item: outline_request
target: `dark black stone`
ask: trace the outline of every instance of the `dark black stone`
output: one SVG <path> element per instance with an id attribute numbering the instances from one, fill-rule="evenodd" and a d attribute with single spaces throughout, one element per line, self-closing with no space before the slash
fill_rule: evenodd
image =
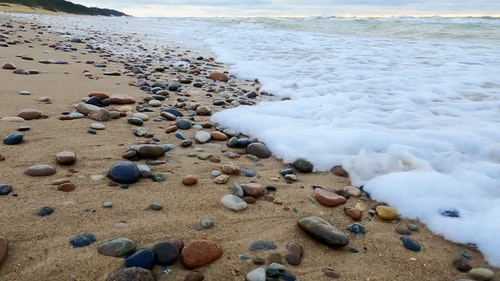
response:
<path id="1" fill-rule="evenodd" d="M 348 225 L 347 228 L 350 231 L 357 234 L 365 234 L 366 232 L 364 228 L 361 224 L 357 223 L 353 223 L 355 224 Z"/>
<path id="2" fill-rule="evenodd" d="M 451 217 L 456 218 L 460 217 L 460 215 L 458 211 L 459 210 L 446 210 L 442 212 L 441 211 L 441 215 L 445 216 L 446 217 Z"/>
<path id="3" fill-rule="evenodd" d="M 97 132 L 94 130 L 88 130 L 87 133 L 89 134 L 93 134 L 94 136 Z"/>
<path id="4" fill-rule="evenodd" d="M 288 174 L 294 174 L 294 170 L 290 168 L 285 168 L 287 169 L 283 169 L 278 172 L 283 176 L 287 175 Z"/>
<path id="5" fill-rule="evenodd" d="M 200 88 L 203 86 L 203 83 L 199 82 L 195 82 L 197 83 L 193 83 L 193 87 Z"/>
<path id="6" fill-rule="evenodd" d="M 296 279 L 296 277 L 290 273 L 286 272 L 281 272 L 279 278 L 280 276 L 280 280 L 287 281 L 295 281 Z"/>
<path id="7" fill-rule="evenodd" d="M 313 164 L 309 161 L 305 159 L 301 158 L 298 159 L 293 162 L 293 164 L 294 168 L 303 173 L 311 173 L 313 170 Z"/>
<path id="8" fill-rule="evenodd" d="M 177 260 L 179 256 L 179 249 L 173 243 L 169 242 L 163 242 L 156 244 L 153 248 L 153 250 L 156 255 L 156 263 L 160 265 L 170 265 L 174 264 Z"/>
<path id="9" fill-rule="evenodd" d="M 150 249 L 141 249 L 126 258 L 125 259 L 125 267 L 139 267 L 151 270 L 154 266 L 156 261 L 156 257 L 154 252 Z"/>
<path id="10" fill-rule="evenodd" d="M 38 210 L 37 215 L 40 216 L 47 216 L 51 215 L 54 211 L 55 210 L 51 207 L 49 206 L 45 206 L 43 207 L 42 207 Z"/>
<path id="11" fill-rule="evenodd" d="M 177 84 L 171 84 L 168 88 L 169 91 L 177 91 L 179 89 L 179 85 Z"/>
<path id="12" fill-rule="evenodd" d="M 144 122 L 143 121 L 142 119 L 134 117 L 129 117 L 127 120 L 128 123 L 134 125 L 138 126 L 142 126 Z"/>
<path id="13" fill-rule="evenodd" d="M 222 100 L 215 100 L 211 103 L 215 106 L 220 106 L 225 105 L 225 102 Z"/>
<path id="14" fill-rule="evenodd" d="M 23 135 L 19 133 L 11 133 L 4 138 L 3 143 L 7 145 L 16 145 L 22 142 L 23 140 Z"/>
<path id="15" fill-rule="evenodd" d="M 140 171 L 135 164 L 129 161 L 122 161 L 113 165 L 109 171 L 108 175 L 110 179 L 118 183 L 125 184 L 132 184 L 138 182 L 141 177 Z"/>
<path id="16" fill-rule="evenodd" d="M 277 249 L 277 245 L 273 242 L 269 241 L 262 240 L 252 243 L 252 245 L 250 247 L 250 251 L 263 250 L 273 250 Z"/>
<path id="17" fill-rule="evenodd" d="M 99 106 L 103 106 L 101 99 L 99 97 L 95 97 L 95 96 L 90 98 L 85 102 L 88 104 Z"/>
<path id="18" fill-rule="evenodd" d="M 8 184 L 0 184 L 0 195 L 8 195 L 12 190 L 12 186 Z"/>
<path id="19" fill-rule="evenodd" d="M 29 131 L 30 129 L 30 127 L 28 126 L 19 126 L 17 130 L 21 132 L 25 131 Z"/>
<path id="20" fill-rule="evenodd" d="M 84 234 L 80 234 L 73 237 L 69 241 L 72 246 L 72 247 L 76 248 L 83 247 L 87 246 L 95 242 L 96 242 L 96 237 L 92 234 L 86 233 Z"/>
<path id="21" fill-rule="evenodd" d="M 421 250 L 421 247 L 418 242 L 411 237 L 409 236 L 402 236 L 401 239 L 403 241 L 403 245 L 406 249 L 417 252 Z"/>
<path id="22" fill-rule="evenodd" d="M 167 112 L 177 117 L 182 117 L 184 116 L 183 113 L 182 114 L 179 110 L 172 108 L 168 109 L 165 109 L 161 111 L 163 112 Z"/>

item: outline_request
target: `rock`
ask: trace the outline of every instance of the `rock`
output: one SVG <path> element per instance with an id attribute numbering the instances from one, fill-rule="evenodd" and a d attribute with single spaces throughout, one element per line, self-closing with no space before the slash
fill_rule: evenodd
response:
<path id="1" fill-rule="evenodd" d="M 357 223 L 355 223 L 347 226 L 347 230 L 351 231 L 352 233 L 359 234 L 365 234 L 366 232 L 364 228 L 361 224 Z"/>
<path id="2" fill-rule="evenodd" d="M 84 103 L 79 103 L 75 105 L 75 109 L 80 113 L 86 116 L 90 113 L 93 112 L 100 110 L 101 108 L 98 106 L 93 105 Z"/>
<path id="3" fill-rule="evenodd" d="M 31 120 L 36 119 L 41 117 L 42 115 L 41 111 L 34 109 L 25 109 L 21 111 L 17 116 L 22 118 L 26 120 Z"/>
<path id="4" fill-rule="evenodd" d="M 230 175 L 239 175 L 241 171 L 240 172 L 240 168 L 236 165 L 232 163 L 229 163 L 222 165 L 222 169 L 221 169 L 223 173 Z"/>
<path id="5" fill-rule="evenodd" d="M 87 233 L 83 234 L 77 235 L 71 238 L 69 242 L 70 242 L 71 246 L 75 248 L 84 247 L 96 242 L 96 237 L 92 234 Z"/>
<path id="6" fill-rule="evenodd" d="M 12 186 L 9 184 L 0 184 L 0 196 L 4 196 L 9 194 L 12 190 Z"/>
<path id="7" fill-rule="evenodd" d="M 211 114 L 212 113 L 212 109 L 210 107 L 203 105 L 196 107 L 196 114 L 202 116 L 207 116 Z"/>
<path id="8" fill-rule="evenodd" d="M 98 130 L 103 130 L 107 127 L 104 124 L 100 123 L 91 123 L 90 126 L 91 129 Z"/>
<path id="9" fill-rule="evenodd" d="M 18 68 L 13 71 L 14 74 L 29 75 L 30 73 L 29 71 L 24 69 Z"/>
<path id="10" fill-rule="evenodd" d="M 201 222 L 201 226 L 204 228 L 211 228 L 213 225 L 213 221 L 209 219 L 203 219 Z"/>
<path id="11" fill-rule="evenodd" d="M 11 70 L 15 70 L 17 68 L 13 63 L 9 62 L 5 62 L 2 66 L 2 69 Z"/>
<path id="12" fill-rule="evenodd" d="M 180 252 L 176 245 L 170 242 L 163 242 L 156 244 L 152 249 L 155 254 L 157 258 L 157 259 L 156 263 L 160 265 L 171 265 L 175 263 L 179 257 Z"/>
<path id="13" fill-rule="evenodd" d="M 57 186 L 57 189 L 60 191 L 69 192 L 74 191 L 76 187 L 75 186 L 73 183 L 69 182 L 65 183 L 62 183 Z"/>
<path id="14" fill-rule="evenodd" d="M 232 188 L 233 194 L 241 198 L 244 197 L 244 193 L 243 189 L 240 184 L 237 183 L 233 183 L 233 187 Z"/>
<path id="15" fill-rule="evenodd" d="M 213 262 L 222 256 L 222 248 L 218 245 L 211 241 L 207 240 L 198 240 L 190 243 L 184 246 L 181 253 L 181 261 L 184 266 L 188 269 L 195 269 L 211 263 Z"/>
<path id="16" fill-rule="evenodd" d="M 155 279 L 153 273 L 149 270 L 143 268 L 137 267 L 130 267 L 126 268 L 122 268 L 117 270 L 112 273 L 107 277 L 106 281 L 155 281 Z"/>
<path id="17" fill-rule="evenodd" d="M 23 95 L 31 95 L 31 92 L 27 90 L 22 90 L 18 92 L 20 93 L 18 94 Z"/>
<path id="18" fill-rule="evenodd" d="M 107 241 L 98 246 L 98 252 L 106 256 L 119 257 L 124 257 L 135 251 L 136 247 L 136 243 L 132 240 L 127 238 L 118 238 L 113 240 Z"/>
<path id="19" fill-rule="evenodd" d="M 242 183 L 241 186 L 244 192 L 244 195 L 251 196 L 255 198 L 261 197 L 265 195 L 265 190 L 264 186 L 258 183 Z"/>
<path id="20" fill-rule="evenodd" d="M 461 257 L 456 259 L 452 262 L 456 269 L 462 272 L 467 272 L 471 270 L 472 268 L 470 261 L 464 258 Z"/>
<path id="21" fill-rule="evenodd" d="M 188 186 L 196 184 L 198 182 L 198 178 L 196 176 L 192 175 L 187 175 L 183 178 L 182 182 L 183 184 Z"/>
<path id="22" fill-rule="evenodd" d="M 150 249 L 140 249 L 125 258 L 125 267 L 139 267 L 151 270 L 154 267 L 156 259 L 155 253 Z"/>
<path id="23" fill-rule="evenodd" d="M 303 173 L 311 173 L 313 170 L 313 164 L 309 161 L 305 159 L 301 158 L 297 159 L 293 162 L 293 164 L 294 168 Z"/>
<path id="24" fill-rule="evenodd" d="M 482 281 L 489 280 L 493 280 L 494 274 L 494 272 L 488 269 L 484 268 L 474 268 L 469 271 L 468 274 L 471 278 L 478 280 L 484 280 Z"/>
<path id="25" fill-rule="evenodd" d="M 136 117 L 129 117 L 128 119 L 127 117 L 127 122 L 130 124 L 138 126 L 142 126 L 144 123 L 145 122 L 141 119 Z"/>
<path id="26" fill-rule="evenodd" d="M 14 122 L 22 122 L 26 121 L 26 120 L 20 117 L 16 116 L 5 116 L 0 119 L 1 121 Z"/>
<path id="27" fill-rule="evenodd" d="M 204 276 L 201 272 L 196 271 L 192 271 L 185 277 L 184 281 L 200 281 L 204 280 L 205 277 Z"/>
<path id="28" fill-rule="evenodd" d="M 74 152 L 70 151 L 62 151 L 58 153 L 57 153 L 55 157 L 58 164 L 61 165 L 71 165 L 75 163 L 76 161 L 76 155 Z"/>
<path id="29" fill-rule="evenodd" d="M 6 258 L 8 254 L 8 240 L 5 238 L 1 236 L 0 237 L 0 265 L 1 267 Z"/>
<path id="30" fill-rule="evenodd" d="M 4 138 L 3 143 L 7 145 L 15 145 L 20 144 L 23 140 L 24 137 L 23 134 L 19 133 L 11 133 Z"/>
<path id="31" fill-rule="evenodd" d="M 223 73 L 214 71 L 209 74 L 209 78 L 215 81 L 219 81 L 226 82 L 229 80 L 227 76 Z"/>
<path id="32" fill-rule="evenodd" d="M 222 197 L 221 202 L 225 207 L 229 209 L 234 211 L 238 211 L 246 209 L 248 205 L 244 200 L 237 196 L 232 194 L 227 194 Z"/>
<path id="33" fill-rule="evenodd" d="M 324 219 L 320 217 L 314 216 L 310 216 L 302 218 L 297 221 L 298 226 L 307 234 L 314 239 L 330 247 L 337 248 L 343 247 L 349 243 L 349 237 L 342 231 L 334 226 Z"/>
<path id="34" fill-rule="evenodd" d="M 30 129 L 30 127 L 28 126 L 19 126 L 17 130 L 22 132 L 27 131 L 31 130 Z"/>
<path id="35" fill-rule="evenodd" d="M 246 280 L 249 281 L 266 281 L 266 271 L 263 267 L 259 267 L 259 268 L 254 269 L 247 273 L 246 276 Z"/>
<path id="36" fill-rule="evenodd" d="M 162 102 L 160 100 L 152 99 L 154 100 L 151 100 L 147 103 L 152 107 L 158 107 L 162 106 Z"/>
<path id="37" fill-rule="evenodd" d="M 325 190 L 321 188 L 315 188 L 314 191 L 314 196 L 317 201 L 323 205 L 330 207 L 335 207 L 345 203 L 346 202 L 346 198 L 335 193 L 330 191 Z"/>
<path id="38" fill-rule="evenodd" d="M 246 153 L 254 155 L 260 158 L 269 158 L 272 154 L 265 144 L 258 142 L 257 142 L 249 144 L 246 148 Z"/>
<path id="39" fill-rule="evenodd" d="M 240 170 L 243 175 L 247 177 L 253 177 L 257 176 L 257 172 L 254 170 L 249 168 L 243 167 L 241 167 Z"/>
<path id="40" fill-rule="evenodd" d="M 36 214 L 39 216 L 43 216 L 42 217 L 51 215 L 54 211 L 54 209 L 52 207 L 48 206 L 44 206 L 42 207 L 38 210 Z"/>
<path id="41" fill-rule="evenodd" d="M 175 124 L 179 129 L 186 130 L 190 129 L 192 127 L 193 123 L 191 120 L 185 119 L 178 119 Z"/>
<path id="42" fill-rule="evenodd" d="M 90 119 L 95 120 L 100 122 L 104 122 L 109 121 L 112 117 L 111 113 L 107 110 L 102 108 L 101 109 L 89 113 L 88 116 Z"/>
<path id="43" fill-rule="evenodd" d="M 96 97 L 102 100 L 105 99 L 109 99 L 110 97 L 107 93 L 101 92 L 92 92 L 88 94 L 88 97 Z"/>
<path id="44" fill-rule="evenodd" d="M 353 186 L 345 186 L 343 189 L 343 191 L 347 192 L 350 196 L 357 197 L 361 196 L 362 194 L 361 190 L 357 187 Z"/>
<path id="45" fill-rule="evenodd" d="M 228 182 L 229 180 L 229 176 L 227 175 L 219 175 L 221 176 L 217 176 L 214 180 L 214 183 L 219 184 L 224 184 Z"/>
<path id="46" fill-rule="evenodd" d="M 226 141 L 230 138 L 227 135 L 221 132 L 217 131 L 212 131 L 211 133 L 210 131 L 211 139 L 212 139 L 216 141 Z"/>
<path id="47" fill-rule="evenodd" d="M 195 140 L 199 143 L 205 143 L 209 141 L 211 137 L 210 133 L 209 133 L 205 131 L 197 131 L 195 135 Z"/>
<path id="48" fill-rule="evenodd" d="M 273 250 L 277 249 L 277 245 L 274 242 L 262 240 L 258 240 L 260 241 L 253 242 L 250 247 L 250 251 L 265 250 Z"/>
<path id="49" fill-rule="evenodd" d="M 288 243 L 286 247 L 287 253 L 285 257 L 286 261 L 291 265 L 295 265 L 296 266 L 300 264 L 301 262 L 302 257 L 304 253 L 303 248 L 301 244 L 294 242 L 290 242 L 292 243 Z"/>
<path id="50" fill-rule="evenodd" d="M 411 235 L 412 233 L 408 227 L 404 225 L 398 225 L 395 230 L 396 233 L 403 235 Z"/>
<path id="51" fill-rule="evenodd" d="M 112 104 L 121 104 L 119 105 L 128 104 L 133 104 L 135 103 L 135 99 L 133 97 L 123 94 L 115 94 L 110 96 L 110 100 Z"/>
<path id="52" fill-rule="evenodd" d="M 148 207 L 149 209 L 153 210 L 158 211 L 162 209 L 163 209 L 163 205 L 162 204 L 153 202 L 154 203 L 150 203 Z"/>
<path id="53" fill-rule="evenodd" d="M 349 207 L 344 209 L 344 213 L 348 216 L 355 221 L 360 221 L 362 218 L 362 211 L 356 208 L 349 208 Z"/>
<path id="54" fill-rule="evenodd" d="M 139 170 L 135 164 L 129 161 L 122 161 L 117 163 L 112 166 L 108 173 L 109 178 L 114 181 L 118 183 L 125 184 L 132 184 L 137 182 L 141 178 L 141 174 Z"/>
<path id="55" fill-rule="evenodd" d="M 151 179 L 155 182 L 162 182 L 166 180 L 166 174 L 161 172 L 153 172 L 151 175 Z"/>
<path id="56" fill-rule="evenodd" d="M 131 117 L 138 118 L 144 121 L 148 121 L 149 120 L 149 116 L 147 114 L 139 112 L 134 113 Z"/>
<path id="57" fill-rule="evenodd" d="M 329 171 L 335 175 L 342 177 L 349 177 L 349 175 L 348 173 L 342 166 L 338 165 L 333 167 Z"/>
<path id="58" fill-rule="evenodd" d="M 154 159 L 162 157 L 165 153 L 165 151 L 162 146 L 154 144 L 144 144 L 140 145 L 133 146 L 136 151 L 138 157 L 142 159 Z"/>
<path id="59" fill-rule="evenodd" d="M 381 206 L 377 206 L 375 210 L 379 218 L 380 218 L 383 220 L 391 221 L 397 219 L 398 217 L 398 213 L 396 209 L 388 206 L 380 205 Z"/>
<path id="60" fill-rule="evenodd" d="M 324 268 L 326 269 L 322 269 L 323 274 L 328 277 L 333 278 L 340 278 L 341 276 L 341 274 L 337 272 L 332 269 L 328 268 Z"/>
<path id="61" fill-rule="evenodd" d="M 411 237 L 409 236 L 402 236 L 401 239 L 403 243 L 403 245 L 406 249 L 417 252 L 421 250 L 421 247 L 418 242 Z"/>
<path id="62" fill-rule="evenodd" d="M 37 164 L 28 168 L 24 173 L 30 176 L 47 176 L 55 174 L 56 170 L 53 166 L 46 164 Z"/>

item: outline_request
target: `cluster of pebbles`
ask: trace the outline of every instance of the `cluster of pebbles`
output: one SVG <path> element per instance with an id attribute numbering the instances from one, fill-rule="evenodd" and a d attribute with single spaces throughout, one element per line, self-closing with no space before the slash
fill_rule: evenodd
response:
<path id="1" fill-rule="evenodd" d="M 232 77 L 225 72 L 223 66 L 212 59 L 199 56 L 191 59 L 183 57 L 182 64 L 170 64 L 163 59 L 148 57 L 120 62 L 109 59 L 108 63 L 121 64 L 123 69 L 102 73 L 108 76 L 130 76 L 130 87 L 134 87 L 138 95 L 114 94 L 98 91 L 89 93 L 57 117 L 60 122 L 77 122 L 81 120 L 93 120 L 84 130 L 89 134 L 97 134 L 119 122 L 126 122 L 130 130 L 130 137 L 137 140 L 134 145 L 123 149 L 120 160 L 109 167 L 103 168 L 110 183 L 125 189 L 140 181 L 162 182 L 167 177 L 165 173 L 151 172 L 151 167 L 166 164 L 167 154 L 180 148 L 194 148 L 193 157 L 219 165 L 219 169 L 210 171 L 211 181 L 216 185 L 226 186 L 231 181 L 229 192 L 220 198 L 220 206 L 236 213 L 246 212 L 250 205 L 269 204 L 282 205 L 286 211 L 301 212 L 295 208 L 287 206 L 279 196 L 279 189 L 259 178 L 257 169 L 237 165 L 238 159 L 244 156 L 257 164 L 273 155 L 264 143 L 227 128 L 222 128 L 210 122 L 210 115 L 217 110 L 242 105 L 253 105 L 264 98 L 259 91 L 258 81 L 249 81 L 244 88 L 232 82 Z M 157 280 L 152 270 L 159 266 L 161 274 L 170 274 L 168 266 L 179 263 L 189 271 L 184 280 L 189 281 L 206 279 L 200 269 L 214 262 L 223 262 L 224 243 L 214 242 L 210 238 L 185 242 L 178 237 L 156 242 L 152 247 L 137 247 L 139 243 L 126 237 L 120 237 L 107 241 L 102 241 L 92 233 L 84 233 L 68 238 L 68 243 L 75 249 L 99 243 L 97 254 L 123 259 L 123 268 L 110 270 L 107 280 Z M 345 228 L 341 228 L 326 217 L 316 215 L 302 216 L 296 220 L 296 227 L 313 240 L 339 251 L 347 251 L 354 254 L 364 250 L 349 246 L 351 235 L 360 237 L 371 230 L 362 224 L 373 219 L 383 222 L 392 223 L 401 221 L 397 210 L 386 204 L 373 202 L 361 188 L 348 185 L 339 190 L 313 185 L 308 200 L 324 208 L 342 208 L 345 218 L 353 222 Z M 271 241 L 254 241 L 249 247 L 249 251 L 270 252 L 267 259 L 254 258 L 242 253 L 239 258 L 243 263 L 248 261 L 253 264 L 247 272 L 233 269 L 234 276 L 241 276 L 250 281 L 281 280 L 297 280 L 293 273 L 293 268 L 300 265 L 305 255 L 315 255 L 305 249 L 302 241 L 291 241 L 285 245 L 282 254 L 276 252 L 278 245 Z M 51 177 L 59 167 L 71 167 L 78 160 L 75 152 L 64 150 L 54 155 L 57 165 L 39 163 L 26 167 L 25 174 L 32 177 Z M 300 181 L 301 175 L 313 173 L 315 167 L 306 159 L 301 158 L 275 172 L 282 178 L 273 179 L 291 184 Z M 456 269 L 476 280 L 493 280 L 493 272 L 485 268 L 473 268 L 470 263 L 471 255 L 466 251 L 452 263 Z M 400 237 L 402 247 L 414 252 L 420 252 L 423 246 L 412 236 L 420 230 L 417 222 L 399 223 L 395 230 Z M 69 41 L 50 45 L 55 51 L 76 52 L 81 45 L 88 52 L 107 52 L 86 42 L 91 39 L 73 37 Z M 38 109 L 24 109 L 14 116 L 5 116 L 0 119 L 4 122 L 19 122 L 51 118 Z M 8 132 L 3 139 L 4 146 L 22 145 L 26 137 L 23 132 L 31 130 L 29 126 L 20 126 L 17 132 Z M 59 191 L 72 192 L 77 188 L 69 178 L 53 179 L 52 183 Z M 179 185 L 196 186 L 199 182 L 199 175 L 184 170 L 184 176 L 178 179 Z M 12 63 L 4 62 L 1 69 L 17 74 L 32 75 L 38 71 L 18 68 Z M 0 266 L 8 256 L 8 237 L 0 237 Z M 195 147 L 202 144 L 220 147 L 224 158 L 217 154 L 207 153 Z M 151 127 L 160 127 L 171 141 L 166 143 L 152 133 Z M 323 268 L 323 275 L 333 279 L 342 277 L 342 273 L 332 268 Z M 5 196 L 15 191 L 11 184 L 1 183 L 0 195 Z M 37 216 L 50 216 L 55 210 L 50 206 L 44 206 L 37 211 Z M 338 165 L 330 172 L 343 178 L 349 175 Z M 209 104 L 198 101 L 192 92 L 201 92 Z M 58 60 L 39 60 L 41 64 L 68 64 Z M 201 224 L 201 228 L 210 228 L 214 222 L 206 218 Z M 7 35 L 15 26 L 3 25 L 2 31 Z M 97 68 L 106 67 L 106 63 L 85 62 Z M 162 210 L 162 204 L 152 203 L 149 208 L 153 210 Z M 23 42 L 11 42 L 3 36 L 6 47 Z M 176 78 L 168 83 L 161 78 L 169 75 Z M 30 95 L 29 90 L 20 90 L 19 95 Z M 44 97 L 39 102 L 50 103 L 51 99 Z M 91 74 L 85 73 L 87 79 L 98 79 Z M 104 202 L 103 207 L 112 207 L 112 202 Z"/>

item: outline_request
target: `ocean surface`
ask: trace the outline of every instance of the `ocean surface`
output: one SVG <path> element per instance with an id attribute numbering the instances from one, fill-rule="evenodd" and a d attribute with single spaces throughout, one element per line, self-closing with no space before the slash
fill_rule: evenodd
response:
<path id="1" fill-rule="evenodd" d="M 50 24 L 55 28 L 83 35 L 89 30 L 102 32 L 104 38 L 113 38 L 117 35 L 130 37 L 127 43 L 118 45 L 120 40 L 109 39 L 109 47 L 126 54 L 140 52 L 133 38 L 140 38 L 140 44 L 159 47 L 176 46 L 216 56 L 217 60 L 229 65 L 231 74 L 244 79 L 259 79 L 263 90 L 274 95 L 275 99 L 252 107 L 242 106 L 215 114 L 211 120 L 257 138 L 267 144 L 276 156 L 288 163 L 301 156 L 313 162 L 317 171 L 326 171 L 336 164 L 348 170 L 354 185 L 361 186 L 375 199 L 393 205 L 405 218 L 418 218 L 434 232 L 458 243 L 474 243 L 493 266 L 500 267 L 500 172 L 500 18 L 421 18 L 405 17 L 383 18 L 347 18 L 325 17 L 295 18 L 120 18 L 29 16 Z"/>

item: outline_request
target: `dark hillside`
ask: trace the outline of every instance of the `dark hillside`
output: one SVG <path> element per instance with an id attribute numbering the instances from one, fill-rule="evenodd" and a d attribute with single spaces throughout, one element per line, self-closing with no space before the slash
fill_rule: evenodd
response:
<path id="1" fill-rule="evenodd" d="M 8 3 L 12 3 L 19 4 L 31 7 L 38 7 L 46 10 L 62 12 L 73 14 L 90 15 L 113 16 L 128 16 L 121 12 L 114 10 L 108 9 L 104 9 L 93 7 L 88 7 L 78 4 L 63 0 L 0 0 L 0 2 Z"/>

